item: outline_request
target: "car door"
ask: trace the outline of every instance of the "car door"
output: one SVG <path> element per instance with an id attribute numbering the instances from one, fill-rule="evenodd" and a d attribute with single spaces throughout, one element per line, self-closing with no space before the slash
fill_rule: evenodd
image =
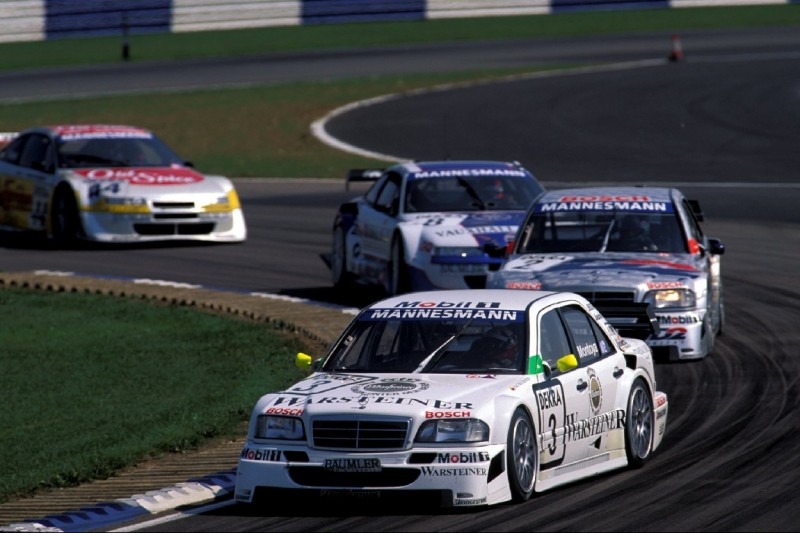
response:
<path id="1" fill-rule="evenodd" d="M 593 318 L 579 305 L 570 305 L 561 309 L 562 314 L 582 370 L 582 378 L 587 387 L 588 415 L 585 426 L 581 428 L 587 457 L 601 456 L 609 450 L 609 437 L 612 431 L 622 428 L 625 414 L 619 412 L 616 405 L 618 381 L 624 374 L 625 362 L 624 357 L 615 347 Z"/>
<path id="2" fill-rule="evenodd" d="M 384 262 L 388 261 L 393 233 L 397 223 L 397 216 L 399 205 L 400 188 L 401 178 L 399 174 L 390 171 L 375 185 L 379 188 L 372 202 L 367 203 L 359 211 L 357 226 L 363 253 L 373 260 Z"/>
<path id="3" fill-rule="evenodd" d="M 582 430 L 590 414 L 590 402 L 586 368 L 559 368 L 559 360 L 573 355 L 573 348 L 564 320 L 558 307 L 552 307 L 542 311 L 538 318 L 538 349 L 543 361 L 546 379 L 534 387 L 539 416 L 537 427 L 541 435 L 541 444 L 540 465 L 543 479 L 549 479 L 554 483 L 558 483 L 557 476 L 569 471 L 558 468 L 586 458 L 587 452 Z"/>
<path id="4" fill-rule="evenodd" d="M 44 134 L 35 133 L 20 136 L 5 148 L 0 163 L 0 222 L 22 229 L 45 230 L 50 192 L 56 180 L 55 173 L 55 157 L 52 140 Z"/>

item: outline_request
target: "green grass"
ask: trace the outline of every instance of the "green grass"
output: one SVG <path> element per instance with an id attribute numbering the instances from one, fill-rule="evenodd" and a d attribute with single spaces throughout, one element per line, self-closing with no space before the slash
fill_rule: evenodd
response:
<path id="1" fill-rule="evenodd" d="M 376 165 L 376 161 L 336 150 L 320 142 L 310 132 L 310 124 L 337 107 L 356 100 L 447 82 L 497 76 L 520 71 L 493 71 L 367 78 L 336 82 L 310 82 L 216 90 L 202 90 L 161 94 L 157 99 L 149 95 L 133 95 L 59 101 L 0 104 L 0 131 L 17 131 L 33 125 L 65 123 L 125 123 L 150 128 L 185 158 L 190 159 L 200 171 L 237 177 L 316 177 L 341 179 L 348 168 Z"/>
<path id="2" fill-rule="evenodd" d="M 264 325 L 209 315 L 185 308 L 158 306 L 148 302 L 72 293 L 43 293 L 21 289 L 0 289 L 0 347 L 0 389 L 4 392 L 0 418 L 0 501 L 44 487 L 60 487 L 105 477 L 152 454 L 191 449 L 216 436 L 229 434 L 246 419 L 257 397 L 301 377 L 291 362 L 300 342 Z M 355 100 L 442 83 L 508 74 L 516 70 L 366 78 L 336 82 L 312 82 L 234 89 L 139 95 L 25 103 L 0 103 L 0 131 L 13 131 L 40 124 L 71 122 L 129 123 L 151 128 L 203 171 L 236 176 L 315 177 L 341 178 L 347 168 L 377 163 L 336 151 L 318 142 L 310 133 L 309 124 L 338 106 Z M 274 51 L 475 38 L 488 39 L 720 27 L 738 27 L 800 24 L 800 8 L 792 5 L 580 13 L 547 16 L 306 27 L 172 35 L 133 36 L 133 61 L 262 53 Z M 0 70 L 59 65 L 119 62 L 119 38 L 97 38 L 30 43 L 0 44 Z"/>
<path id="3" fill-rule="evenodd" d="M 0 313 L 4 321 L 0 333 L 0 388 L 3 392 L 3 406 L 0 412 L 0 502 L 12 495 L 26 494 L 36 487 L 59 487 L 105 477 L 152 454 L 190 450 L 213 437 L 234 435 L 262 393 L 290 384 L 305 375 L 293 365 L 294 355 L 303 348 L 300 340 L 267 326 L 185 308 L 157 305 L 147 301 L 77 293 L 48 293 L 23 289 L 0 290 Z"/>

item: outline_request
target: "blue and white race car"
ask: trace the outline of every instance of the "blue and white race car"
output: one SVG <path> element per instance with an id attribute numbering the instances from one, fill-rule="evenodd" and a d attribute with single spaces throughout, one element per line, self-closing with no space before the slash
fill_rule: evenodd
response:
<path id="1" fill-rule="evenodd" d="M 298 362 L 311 366 L 312 375 L 286 388 L 263 395 L 255 405 L 236 473 L 235 501 L 246 504 L 274 506 L 307 495 L 337 498 L 400 498 L 407 507 L 407 499 L 419 495 L 445 507 L 471 507 L 526 500 L 535 493 L 617 469 L 643 466 L 661 443 L 667 429 L 668 397 L 658 389 L 651 349 L 640 339 L 658 327 L 650 307 L 633 305 L 635 321 L 618 331 L 585 298 L 568 292 L 472 289 L 411 293 L 382 300 L 365 308 L 354 318 L 325 357 L 313 363 L 310 356 L 298 353 Z"/>
<path id="2" fill-rule="evenodd" d="M 711 353 L 716 336 L 721 332 L 725 320 L 720 261 L 725 248 L 719 240 L 706 236 L 701 228 L 703 216 L 698 202 L 687 199 L 678 189 L 659 187 L 596 187 L 554 190 L 542 195 L 532 207 L 514 242 L 505 251 L 506 260 L 500 270 L 491 273 L 486 287 L 570 291 L 583 295 L 604 312 L 609 320 L 618 325 L 626 322 L 625 309 L 613 311 L 615 305 L 633 302 L 652 303 L 660 324 L 660 332 L 646 339 L 656 355 L 670 360 L 699 359 Z"/>
<path id="3" fill-rule="evenodd" d="M 543 187 L 530 172 L 516 163 L 484 161 L 403 162 L 384 170 L 352 170 L 347 180 L 371 180 L 375 182 L 365 194 L 341 205 L 334 219 L 332 253 L 325 260 L 330 265 L 334 286 L 341 287 L 353 282 L 382 286 L 390 296 L 416 290 L 483 288 L 490 268 L 499 266 L 502 260 L 483 252 L 483 246 L 492 243 L 502 247 L 514 236 L 526 211 Z"/>

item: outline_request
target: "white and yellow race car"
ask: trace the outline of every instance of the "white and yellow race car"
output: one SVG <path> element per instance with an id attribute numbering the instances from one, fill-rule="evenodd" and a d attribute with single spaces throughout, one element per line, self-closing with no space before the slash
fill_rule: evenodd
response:
<path id="1" fill-rule="evenodd" d="M 246 240 L 247 232 L 244 216 L 235 187 L 227 177 L 203 175 L 177 155 L 150 131 L 133 126 L 98 124 L 35 127 L 21 132 L 0 135 L 0 181 L 0 227 L 41 233 L 61 245 L 71 245 L 81 240 L 109 243 L 128 243 L 177 240 L 188 241 L 241 242 Z"/>

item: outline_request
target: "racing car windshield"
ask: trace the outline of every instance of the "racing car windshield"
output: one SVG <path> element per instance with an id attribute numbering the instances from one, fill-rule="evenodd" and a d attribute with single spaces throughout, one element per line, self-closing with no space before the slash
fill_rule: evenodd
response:
<path id="1" fill-rule="evenodd" d="M 405 212 L 439 212 L 495 210 L 526 210 L 540 190 L 530 178 L 500 175 L 496 176 L 486 175 L 484 176 L 462 176 L 427 178 L 420 178 L 409 180 L 406 192 Z"/>
<path id="2" fill-rule="evenodd" d="M 679 253 L 687 253 L 686 240 L 683 236 L 676 214 L 672 212 L 664 213 L 635 213 L 620 211 L 573 211 L 555 212 L 551 211 L 535 213 L 527 220 L 522 232 L 517 253 L 630 252 Z"/>
<path id="3" fill-rule="evenodd" d="M 484 372 L 522 374 L 523 366 L 522 348 L 525 344 L 524 312 L 519 311 L 498 313 L 513 313 L 505 319 L 478 320 L 473 317 L 460 320 L 378 320 L 370 317 L 369 310 L 362 318 L 354 322 L 330 355 L 322 370 L 336 372 L 401 373 L 465 373 Z"/>
<path id="4" fill-rule="evenodd" d="M 122 138 L 78 138 L 60 141 L 58 148 L 58 159 L 60 168 L 126 167 L 167 167 L 174 164 L 181 165 L 185 162 L 175 154 L 164 144 L 155 137 L 138 137 Z"/>

